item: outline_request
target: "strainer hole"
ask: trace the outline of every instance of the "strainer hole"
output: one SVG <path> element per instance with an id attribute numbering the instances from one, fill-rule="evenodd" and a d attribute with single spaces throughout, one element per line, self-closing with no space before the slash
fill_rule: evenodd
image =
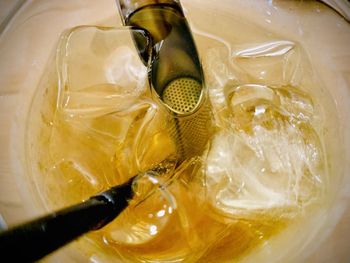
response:
<path id="1" fill-rule="evenodd" d="M 167 105 L 172 109 L 181 113 L 188 113 L 192 111 L 197 105 L 201 95 L 202 88 L 199 82 L 191 78 L 178 78 L 169 83 L 166 87 L 163 92 L 162 97 L 163 102 Z"/>

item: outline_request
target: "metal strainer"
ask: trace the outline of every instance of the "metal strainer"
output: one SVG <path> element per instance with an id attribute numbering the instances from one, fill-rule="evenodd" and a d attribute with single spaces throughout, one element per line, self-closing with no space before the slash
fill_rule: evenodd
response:
<path id="1" fill-rule="evenodd" d="M 176 142 L 180 161 L 202 154 L 211 133 L 211 114 L 201 65 L 192 34 L 179 1 L 175 0 L 118 0 L 119 9 L 125 25 L 145 30 L 145 35 L 150 40 L 142 41 L 142 36 L 134 35 L 135 45 L 138 49 L 143 63 L 149 67 L 149 79 L 156 99 L 167 108 L 171 115 L 171 134 Z"/>
<path id="2" fill-rule="evenodd" d="M 200 97 L 202 93 L 202 89 L 201 84 L 197 81 L 191 78 L 185 78 L 179 78 L 174 80 L 167 85 L 163 92 L 162 97 L 163 102 L 167 105 L 170 109 L 179 114 L 187 114 L 192 112 L 198 105 L 200 101 Z"/>
<path id="3" fill-rule="evenodd" d="M 173 114 L 173 119 L 174 125 L 170 132 L 176 141 L 181 160 L 182 159 L 190 158 L 197 155 L 201 155 L 206 145 L 210 135 L 211 119 L 209 103 L 207 101 L 205 89 L 203 84 L 192 78 L 186 77 L 178 78 L 170 82 L 164 89 L 161 98 L 162 102 Z"/>

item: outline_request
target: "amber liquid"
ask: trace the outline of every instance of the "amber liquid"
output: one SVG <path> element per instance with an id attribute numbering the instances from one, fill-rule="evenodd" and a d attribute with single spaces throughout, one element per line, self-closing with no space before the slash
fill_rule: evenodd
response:
<path id="1" fill-rule="evenodd" d="M 92 86 L 85 83 L 98 71 L 113 52 L 104 47 L 114 32 L 92 28 L 70 38 L 66 46 L 71 47 L 68 74 L 70 74 L 63 93 L 58 87 L 56 71 L 52 71 L 46 78 L 42 101 L 40 133 L 37 140 L 40 174 L 36 175 L 37 186 L 49 208 L 56 208 L 78 202 L 109 187 L 123 182 L 135 174 L 144 174 L 139 181 L 135 199 L 125 211 L 110 224 L 101 230 L 90 234 L 81 243 L 89 255 L 119 259 L 123 262 L 236 262 L 253 252 L 296 221 L 307 211 L 321 203 L 326 181 L 325 161 L 318 124 L 321 118 L 315 101 L 302 82 L 297 87 L 281 77 L 292 75 L 282 62 L 286 59 L 293 65 L 294 56 L 289 53 L 284 57 L 263 56 L 246 51 L 237 52 L 235 61 L 241 70 L 230 67 L 225 53 L 221 53 L 223 44 L 197 35 L 204 59 L 204 64 L 216 127 L 215 133 L 206 150 L 201 156 L 185 160 L 181 166 L 170 170 L 168 174 L 149 174 L 145 172 L 176 153 L 176 145 L 170 134 L 171 127 L 168 114 L 153 102 L 146 83 L 138 94 L 133 87 L 134 79 L 123 86 L 105 83 Z M 122 65 L 126 68 L 138 69 L 140 60 L 128 60 Z M 286 51 L 285 44 L 274 43 L 275 48 Z M 86 39 L 91 40 L 92 52 L 88 47 Z M 228 76 L 227 71 L 236 75 L 236 80 Z M 82 56 L 87 63 L 80 67 Z M 118 83 L 126 80 L 124 74 Z M 120 54 L 127 53 L 125 48 Z"/>

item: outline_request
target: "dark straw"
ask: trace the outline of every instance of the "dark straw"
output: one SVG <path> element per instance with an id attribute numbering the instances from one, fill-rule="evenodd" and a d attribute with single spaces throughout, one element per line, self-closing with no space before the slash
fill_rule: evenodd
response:
<path id="1" fill-rule="evenodd" d="M 132 198 L 133 194 L 132 187 L 133 178 L 121 185 L 110 188 L 110 189 L 83 202 L 50 214 L 0 233 L 0 251 L 2 258 L 15 262 L 32 262 L 40 259 L 60 247 L 77 238 L 88 231 L 96 230 L 104 226 L 111 221 L 123 211 L 128 205 L 128 200 Z"/>

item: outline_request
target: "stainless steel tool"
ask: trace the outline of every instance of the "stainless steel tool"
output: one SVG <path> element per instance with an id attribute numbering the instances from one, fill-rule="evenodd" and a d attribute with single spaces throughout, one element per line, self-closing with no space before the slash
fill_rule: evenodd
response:
<path id="1" fill-rule="evenodd" d="M 205 81 L 200 61 L 191 31 L 185 17 L 179 1 L 175 0 L 122 0 L 117 1 L 124 25 L 136 27 L 144 30 L 150 36 L 151 42 L 140 41 L 138 36 L 134 36 L 135 44 L 143 61 L 149 68 L 149 82 L 155 98 L 159 103 L 167 109 L 172 118 L 173 123 L 171 133 L 177 145 L 180 161 L 202 154 L 212 133 L 212 119 Z M 144 47 L 147 43 L 150 47 Z M 145 50 L 151 50 L 148 54 Z"/>

